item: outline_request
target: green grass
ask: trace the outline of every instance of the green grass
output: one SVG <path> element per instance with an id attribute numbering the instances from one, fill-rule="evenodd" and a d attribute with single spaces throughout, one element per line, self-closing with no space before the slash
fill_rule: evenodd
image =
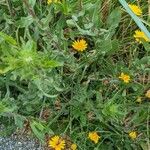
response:
<path id="1" fill-rule="evenodd" d="M 6 128 L 0 135 L 9 135 L 17 131 L 24 131 L 24 134 L 29 133 L 37 138 L 44 146 L 48 145 L 46 141 L 52 136 L 59 135 L 65 139 L 67 147 L 64 149 L 69 150 L 70 143 L 76 143 L 79 150 L 150 150 L 150 131 L 149 127 L 150 107 L 150 99 L 145 96 L 150 87 L 150 44 L 147 42 L 137 43 L 133 35 L 135 30 L 139 29 L 138 24 L 148 37 L 149 35 L 148 3 L 145 1 L 140 2 L 132 1 L 133 4 L 138 4 L 142 8 L 143 16 L 138 18 L 133 14 L 130 16 L 122 6 L 117 0 L 65 0 L 61 3 L 57 3 L 48 5 L 46 1 L 26 0 L 0 0 L 0 13 L 3 14 L 0 18 L 0 94 L 0 121 Z M 85 52 L 79 53 L 72 48 L 72 41 L 83 38 L 89 45 Z M 95 130 L 101 137 L 98 143 L 94 144 L 88 137 L 88 133 Z M 131 81 L 127 84 L 118 78 L 122 72 L 131 76 Z M 128 134 L 130 131 L 136 131 L 138 136 L 135 140 L 131 139 Z M 141 103 L 137 102 L 138 96 L 142 99 Z M 127 10 L 131 14 L 131 10 Z"/>

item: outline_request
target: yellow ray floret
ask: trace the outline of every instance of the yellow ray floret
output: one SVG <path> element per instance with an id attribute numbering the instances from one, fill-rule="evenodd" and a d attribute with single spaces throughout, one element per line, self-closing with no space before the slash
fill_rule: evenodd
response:
<path id="1" fill-rule="evenodd" d="M 150 40 L 145 34 L 145 33 L 139 30 L 136 30 L 134 35 L 134 39 L 135 38 L 137 42 L 142 43 L 142 41 L 149 42 L 150 42 Z"/>
<path id="2" fill-rule="evenodd" d="M 142 15 L 142 11 L 140 7 L 136 5 L 132 4 L 129 4 L 130 9 L 134 12 L 134 14 L 138 15 L 136 16 L 141 16 Z"/>
<path id="3" fill-rule="evenodd" d="M 89 132 L 88 136 L 90 140 L 94 142 L 96 144 L 97 144 L 100 138 L 100 136 L 96 133 L 98 132 L 93 131 L 95 132 Z"/>
<path id="4" fill-rule="evenodd" d="M 121 74 L 119 77 L 119 79 L 123 80 L 125 83 L 129 83 L 131 79 L 129 75 L 122 73 Z"/>
<path id="5" fill-rule="evenodd" d="M 51 138 L 48 143 L 49 147 L 54 149 L 55 150 L 64 150 L 65 148 L 65 142 L 62 138 L 58 136 L 55 136 Z"/>
<path id="6" fill-rule="evenodd" d="M 72 46 L 76 51 L 81 52 L 85 50 L 86 50 L 87 46 L 88 46 L 87 42 L 83 39 L 79 40 L 77 40 L 73 42 Z"/>

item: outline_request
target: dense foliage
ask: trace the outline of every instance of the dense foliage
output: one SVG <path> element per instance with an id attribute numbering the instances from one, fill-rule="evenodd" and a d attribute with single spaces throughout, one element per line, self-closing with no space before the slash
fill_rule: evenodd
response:
<path id="1" fill-rule="evenodd" d="M 2 136 L 11 134 L 20 129 L 26 133 L 29 132 L 37 137 L 43 145 L 47 145 L 46 139 L 53 137 L 53 141 L 59 139 L 53 135 L 60 135 L 65 141 L 65 145 L 72 143 L 76 143 L 79 150 L 114 150 L 148 150 L 150 147 L 150 91 L 148 91 L 150 87 L 150 47 L 149 40 L 144 33 L 140 33 L 141 38 L 135 35 L 135 30 L 141 30 L 117 0 L 67 0 L 51 2 L 47 3 L 47 0 L 0 0 L 0 66 L 0 119 L 1 123 L 5 128 L 0 134 Z M 149 4 L 145 1 L 128 1 L 129 4 L 133 3 L 141 7 L 143 15 L 139 18 L 149 30 L 150 24 L 150 14 L 148 14 Z M 90 137 L 95 130 L 95 140 Z"/>

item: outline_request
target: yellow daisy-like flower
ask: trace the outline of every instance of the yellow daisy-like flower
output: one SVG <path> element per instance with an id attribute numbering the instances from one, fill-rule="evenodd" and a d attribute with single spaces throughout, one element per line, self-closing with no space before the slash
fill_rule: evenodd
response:
<path id="1" fill-rule="evenodd" d="M 54 2 L 55 3 L 57 3 L 61 1 L 59 0 L 47 0 L 47 4 L 49 5 Z"/>
<path id="2" fill-rule="evenodd" d="M 83 39 L 79 40 L 79 39 L 75 41 L 74 41 L 72 45 L 73 48 L 79 52 L 80 52 L 84 51 L 87 47 L 88 46 L 87 42 Z"/>
<path id="3" fill-rule="evenodd" d="M 65 139 L 64 141 L 61 137 L 57 136 L 55 136 L 51 138 L 48 143 L 49 147 L 54 149 L 55 150 L 64 150 L 65 148 Z"/>
<path id="4" fill-rule="evenodd" d="M 150 89 L 146 92 L 145 96 L 150 99 Z"/>
<path id="5" fill-rule="evenodd" d="M 76 144 L 72 144 L 71 146 L 71 150 L 77 150 L 77 145 Z"/>
<path id="6" fill-rule="evenodd" d="M 89 132 L 88 136 L 90 140 L 94 142 L 96 144 L 97 144 L 100 138 L 100 136 L 96 133 L 98 132 L 93 131 L 95 132 Z"/>
<path id="7" fill-rule="evenodd" d="M 134 13 L 135 14 L 138 16 L 141 16 L 142 15 L 142 11 L 140 7 L 136 5 L 132 4 L 127 5 L 130 7 L 130 8 Z"/>
<path id="8" fill-rule="evenodd" d="M 129 75 L 122 73 L 121 74 L 119 77 L 119 79 L 123 80 L 125 83 L 129 83 L 131 79 Z"/>
<path id="9" fill-rule="evenodd" d="M 149 42 L 150 42 L 150 40 L 145 34 L 145 33 L 139 30 L 136 30 L 134 35 L 133 35 L 137 42 L 142 43 L 142 41 Z"/>
<path id="10" fill-rule="evenodd" d="M 130 138 L 134 140 L 135 139 L 137 138 L 137 132 L 136 131 L 132 131 L 128 134 Z"/>

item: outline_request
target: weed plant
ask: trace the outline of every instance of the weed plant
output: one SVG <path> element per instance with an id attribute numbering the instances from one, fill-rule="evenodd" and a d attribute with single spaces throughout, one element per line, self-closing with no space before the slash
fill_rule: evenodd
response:
<path id="1" fill-rule="evenodd" d="M 38 138 L 43 145 L 49 149 L 60 150 L 73 150 L 77 149 L 82 150 L 150 150 L 150 50 L 149 37 L 148 37 L 150 26 L 150 9 L 147 1 L 133 1 L 127 0 L 128 4 L 134 4 L 142 10 L 142 13 L 136 20 L 144 23 L 144 28 L 147 28 L 147 33 L 142 32 L 136 21 L 127 13 L 125 8 L 116 0 L 64 0 L 60 1 L 32 0 L 1 0 L 0 3 L 0 98 L 0 124 L 4 126 L 4 130 L 0 134 L 0 136 L 10 135 L 15 132 L 33 135 Z M 59 148 L 56 148 L 55 142 L 59 140 L 60 139 Z M 133 14 L 136 15 L 136 10 L 132 10 Z M 136 35 L 135 31 L 139 31 Z"/>

